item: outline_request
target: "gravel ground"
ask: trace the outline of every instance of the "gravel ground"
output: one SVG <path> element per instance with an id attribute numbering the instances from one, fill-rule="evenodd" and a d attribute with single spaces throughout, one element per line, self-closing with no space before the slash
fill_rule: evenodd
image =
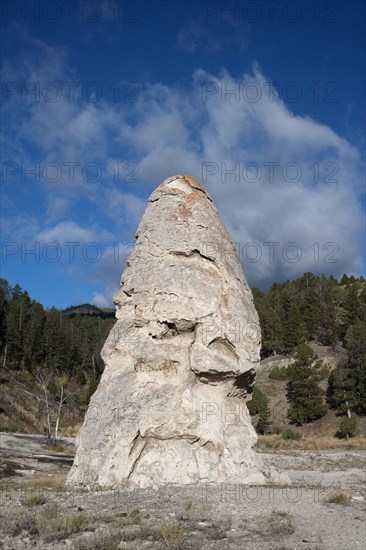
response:
<path id="1" fill-rule="evenodd" d="M 206 484 L 182 487 L 168 486 L 156 490 L 146 489 L 83 492 L 65 491 L 63 484 L 69 465 L 55 461 L 38 461 L 23 450 L 17 454 L 9 456 L 9 448 L 3 459 L 3 474 L 0 507 L 0 548 L 9 549 L 43 548 L 48 549 L 107 549 L 124 548 L 133 550 L 167 548 L 196 549 L 329 549 L 342 550 L 366 549 L 365 507 L 365 451 L 281 451 L 261 454 L 265 463 L 287 472 L 293 484 L 287 487 L 251 487 L 229 484 Z M 5 462 L 13 463 L 13 470 L 4 467 Z"/>

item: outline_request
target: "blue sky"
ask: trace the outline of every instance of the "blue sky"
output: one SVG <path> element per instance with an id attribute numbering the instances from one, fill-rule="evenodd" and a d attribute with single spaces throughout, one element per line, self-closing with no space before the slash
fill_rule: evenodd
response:
<path id="1" fill-rule="evenodd" d="M 206 185 L 234 242 L 249 283 L 266 290 L 272 282 L 295 278 L 306 271 L 338 276 L 344 273 L 363 274 L 365 257 L 364 211 L 365 89 L 365 2 L 298 2 L 143 1 L 91 0 L 68 2 L 63 0 L 18 2 L 5 0 L 1 5 L 2 43 L 1 127 L 2 276 L 28 290 L 32 297 L 47 306 L 65 307 L 82 302 L 110 305 L 131 247 L 135 232 L 151 191 L 169 176 L 188 172 Z"/>

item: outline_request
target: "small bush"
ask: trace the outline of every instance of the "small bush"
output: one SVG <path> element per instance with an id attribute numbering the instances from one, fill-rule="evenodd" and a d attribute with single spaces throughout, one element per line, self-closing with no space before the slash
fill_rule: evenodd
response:
<path id="1" fill-rule="evenodd" d="M 172 549 L 176 549 L 180 548 L 184 540 L 186 535 L 184 530 L 182 526 L 178 525 L 173 526 L 164 524 L 159 526 L 159 534 L 160 538 L 167 548 Z"/>
<path id="2" fill-rule="evenodd" d="M 348 505 L 350 501 L 350 496 L 347 494 L 340 491 L 336 491 L 329 495 L 325 500 L 326 503 L 331 503 L 344 505 Z"/>
<path id="3" fill-rule="evenodd" d="M 2 466 L 0 472 L 0 477 L 1 479 L 4 478 L 16 476 L 16 471 L 12 463 L 5 462 Z"/>
<path id="4" fill-rule="evenodd" d="M 192 508 L 193 504 L 192 500 L 186 500 L 184 503 L 184 508 L 187 512 Z"/>
<path id="5" fill-rule="evenodd" d="M 289 535 L 295 533 L 295 527 L 293 521 L 293 517 L 286 512 L 275 512 L 277 511 L 271 513 L 269 520 L 269 525 L 270 523 L 272 533 L 280 535 Z"/>
<path id="6" fill-rule="evenodd" d="M 141 513 L 139 512 L 132 516 L 132 520 L 133 524 L 137 525 L 141 525 L 142 517 Z"/>
<path id="7" fill-rule="evenodd" d="M 31 535 L 37 535 L 38 531 L 35 517 L 28 512 L 25 514 L 20 514 L 15 517 L 9 526 L 8 531 L 11 535 L 16 536 L 20 535 L 22 531 L 27 531 Z"/>
<path id="8" fill-rule="evenodd" d="M 186 514 L 184 514 L 179 518 L 185 521 L 189 520 L 190 521 L 207 521 L 208 517 L 208 512 L 211 507 L 211 505 L 207 503 L 190 499 L 184 502 L 183 506 L 185 510 Z"/>
<path id="9" fill-rule="evenodd" d="M 319 376 L 319 380 L 324 380 L 328 379 L 330 374 L 330 370 L 327 364 L 324 364 L 320 369 L 318 376 Z"/>
<path id="10" fill-rule="evenodd" d="M 54 540 L 60 540 L 80 531 L 87 527 L 89 520 L 86 516 L 81 514 L 73 515 L 61 516 L 58 506 L 54 505 L 47 508 L 41 513 L 37 515 L 36 519 L 37 529 L 40 536 L 47 542 Z"/>
<path id="11" fill-rule="evenodd" d="M 60 444 L 56 443 L 52 443 L 52 444 L 47 446 L 45 450 L 57 453 L 64 453 L 65 449 L 65 447 Z"/>
<path id="12" fill-rule="evenodd" d="M 89 523 L 89 520 L 87 516 L 83 515 L 79 514 L 81 515 L 76 515 L 68 518 L 67 521 L 67 529 L 69 534 L 76 533 L 81 531 L 85 529 Z"/>
<path id="13" fill-rule="evenodd" d="M 274 511 L 267 517 L 264 525 L 267 535 L 276 537 L 279 536 L 283 537 L 289 535 L 293 534 L 295 532 L 295 528 L 292 515 L 286 512 Z"/>
<path id="14" fill-rule="evenodd" d="M 281 381 L 288 380 L 289 376 L 289 374 L 288 367 L 283 366 L 281 367 L 276 366 L 271 369 L 271 370 L 268 376 L 271 380 Z"/>
<path id="15" fill-rule="evenodd" d="M 156 541 L 161 541 L 161 537 L 160 537 L 158 528 L 155 527 L 150 525 L 142 525 L 140 531 L 139 539 L 143 540 L 148 539 Z"/>
<path id="16" fill-rule="evenodd" d="M 216 524 L 208 533 L 207 538 L 213 540 L 221 540 L 226 538 L 226 533 L 221 527 L 217 527 Z"/>
<path id="17" fill-rule="evenodd" d="M 50 519 L 50 520 L 59 518 L 60 513 L 60 509 L 58 505 L 56 504 L 51 504 L 43 509 L 42 514 L 42 516 L 46 519 Z"/>
<path id="18" fill-rule="evenodd" d="M 22 502 L 23 505 L 31 507 L 34 506 L 41 505 L 45 504 L 47 500 L 45 496 L 41 494 L 35 494 L 28 497 L 24 500 Z"/>
<path id="19" fill-rule="evenodd" d="M 341 422 L 340 425 L 339 429 L 336 435 L 339 439 L 345 438 L 349 438 L 354 437 L 357 433 L 357 422 L 355 418 L 354 417 L 348 418 L 349 417 L 344 417 Z"/>
<path id="20" fill-rule="evenodd" d="M 251 415 L 259 415 L 258 421 L 256 427 L 257 432 L 261 434 L 265 434 L 268 430 L 271 423 L 270 420 L 270 414 L 269 403 L 267 398 L 265 394 L 255 385 L 252 395 L 252 399 L 248 402 L 247 406 L 249 411 Z"/>
<path id="21" fill-rule="evenodd" d="M 288 427 L 282 433 L 281 438 L 285 440 L 299 440 L 301 437 L 301 435 L 297 432 Z"/>
<path id="22" fill-rule="evenodd" d="M 74 542 L 74 547 L 78 550 L 115 550 L 118 546 L 121 540 L 121 535 L 120 531 L 115 533 L 101 534 L 94 534 L 92 538 L 89 537 L 85 540 L 78 540 Z"/>

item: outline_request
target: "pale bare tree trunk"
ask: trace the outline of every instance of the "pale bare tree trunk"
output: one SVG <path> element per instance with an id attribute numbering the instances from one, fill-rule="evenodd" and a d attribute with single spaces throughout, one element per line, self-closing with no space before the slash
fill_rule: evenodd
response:
<path id="1" fill-rule="evenodd" d="M 67 375 L 64 373 L 59 374 L 58 372 L 58 376 L 54 379 L 59 387 L 60 394 L 59 403 L 57 409 L 57 413 L 55 425 L 54 441 L 55 445 L 58 439 L 58 435 L 61 413 L 63 404 L 66 399 L 64 388 L 67 383 L 67 379 L 68 379 Z"/>
<path id="2" fill-rule="evenodd" d="M 44 393 L 45 399 L 46 408 L 47 422 L 48 438 L 52 437 L 51 436 L 51 427 L 50 410 L 50 406 L 48 396 L 48 392 L 47 387 L 49 379 L 46 381 L 40 369 L 37 369 L 36 374 L 35 376 L 37 381 L 38 381 L 42 388 Z"/>
<path id="3" fill-rule="evenodd" d="M 5 345 L 4 357 L 3 364 L 3 368 L 6 368 L 6 366 L 7 352 L 8 344 Z"/>
<path id="4" fill-rule="evenodd" d="M 54 440 L 55 438 L 55 445 L 58 439 L 58 432 L 60 419 L 62 406 L 65 398 L 64 397 L 64 389 L 63 385 L 61 385 L 60 390 L 60 399 L 57 412 L 57 415 L 55 427 L 55 435 Z"/>
<path id="5" fill-rule="evenodd" d="M 50 407 L 48 397 L 47 387 L 45 383 L 43 383 L 42 387 L 44 392 L 45 398 L 46 407 L 47 421 L 48 438 L 52 437 L 51 436 L 51 428 L 50 411 Z"/>

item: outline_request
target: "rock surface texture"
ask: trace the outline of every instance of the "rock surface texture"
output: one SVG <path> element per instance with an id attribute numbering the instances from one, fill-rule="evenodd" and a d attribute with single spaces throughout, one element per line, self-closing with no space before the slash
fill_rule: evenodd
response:
<path id="1" fill-rule="evenodd" d="M 146 487 L 168 483 L 189 484 L 198 482 L 261 483 L 288 480 L 274 471 L 264 471 L 260 457 L 252 450 L 257 438 L 245 403 L 252 390 L 257 366 L 260 359 L 260 334 L 257 312 L 234 247 L 207 190 L 191 176 L 175 176 L 164 181 L 151 195 L 144 215 L 137 230 L 136 241 L 121 280 L 122 286 L 115 299 L 117 320 L 102 350 L 105 367 L 100 383 L 90 402 L 84 423 L 77 437 L 77 451 L 74 463 L 68 477 L 68 484 L 97 485 L 110 488 L 127 485 Z"/>

